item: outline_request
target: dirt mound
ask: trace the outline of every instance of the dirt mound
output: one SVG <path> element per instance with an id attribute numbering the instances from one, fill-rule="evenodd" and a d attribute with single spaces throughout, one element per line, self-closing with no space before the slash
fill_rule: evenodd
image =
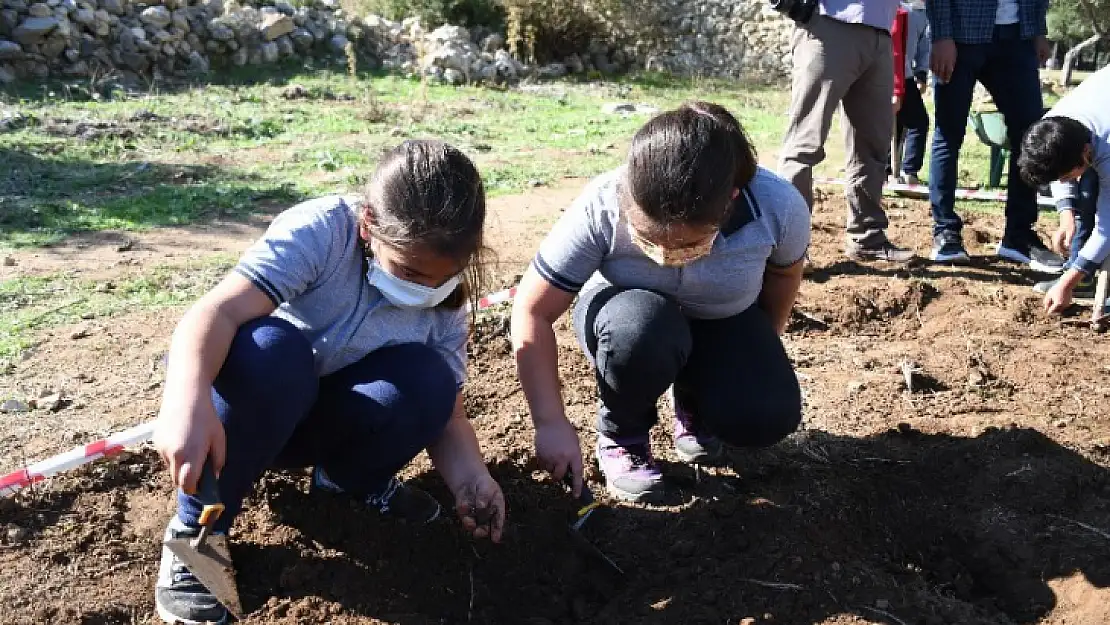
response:
<path id="1" fill-rule="evenodd" d="M 511 527 L 502 546 L 472 542 L 449 517 L 424 528 L 387 523 L 345 498 L 311 493 L 306 471 L 270 472 L 250 497 L 231 545 L 248 622 L 261 625 L 315 623 L 480 624 L 663 623 L 997 625 L 1064 625 L 1104 623 L 1110 592 L 1110 431 L 1106 416 L 1109 343 L 1083 328 L 1045 316 L 1027 287 L 1037 276 L 978 258 L 969 267 L 863 267 L 839 260 L 840 224 L 822 213 L 815 214 L 815 271 L 805 283 L 786 341 L 806 396 L 804 430 L 769 450 L 733 450 L 723 466 L 696 470 L 675 461 L 666 407 L 652 440 L 672 492 L 663 506 L 612 505 L 588 535 L 628 573 L 620 582 L 575 552 L 564 531 L 573 505 L 532 461 L 532 429 L 511 356 L 505 307 L 481 313 L 474 329 L 466 404 L 493 472 L 506 492 Z M 0 500 L 0 610 L 13 623 L 153 624 L 152 588 L 157 569 L 160 536 L 173 507 L 169 486 L 156 455 L 144 451 L 67 474 L 13 500 Z M 42 388 L 81 371 L 74 405 L 5 418 L 4 455 L 11 466 L 25 451 L 35 457 L 70 446 L 87 435 L 149 418 L 158 405 L 157 366 L 176 311 L 123 316 L 81 345 L 69 345 L 65 328 L 45 341 L 8 379 L 26 388 Z M 585 451 L 593 447 L 594 380 L 564 318 L 557 325 L 564 397 Z M 523 266 L 540 235 L 533 224 L 558 212 L 501 215 L 522 229 L 498 231 L 510 261 Z M 404 473 L 449 505 L 445 487 L 422 455 Z M 892 228 L 895 240 L 928 240 L 925 226 L 903 219 Z M 1001 219 L 978 218 L 977 232 L 1000 233 Z"/>

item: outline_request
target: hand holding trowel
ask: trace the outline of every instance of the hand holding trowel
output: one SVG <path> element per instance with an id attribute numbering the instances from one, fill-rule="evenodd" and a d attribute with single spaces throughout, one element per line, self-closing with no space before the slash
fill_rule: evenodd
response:
<path id="1" fill-rule="evenodd" d="M 229 551 L 227 536 L 223 534 L 212 534 L 212 528 L 224 511 L 224 506 L 220 500 L 217 478 L 210 458 L 204 465 L 195 496 L 203 507 L 199 517 L 200 531 L 196 538 L 183 537 L 165 541 L 165 545 L 220 602 L 231 614 L 238 618 L 243 614 Z"/>

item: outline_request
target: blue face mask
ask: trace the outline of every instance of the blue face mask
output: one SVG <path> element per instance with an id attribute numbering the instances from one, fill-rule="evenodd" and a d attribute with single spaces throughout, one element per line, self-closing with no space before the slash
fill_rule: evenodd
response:
<path id="1" fill-rule="evenodd" d="M 403 280 L 391 274 L 379 265 L 375 259 L 371 259 L 367 277 L 369 284 L 378 289 L 389 302 L 398 308 L 417 309 L 424 309 L 436 307 L 455 291 L 461 281 L 461 274 L 451 278 L 442 285 L 434 288 Z"/>

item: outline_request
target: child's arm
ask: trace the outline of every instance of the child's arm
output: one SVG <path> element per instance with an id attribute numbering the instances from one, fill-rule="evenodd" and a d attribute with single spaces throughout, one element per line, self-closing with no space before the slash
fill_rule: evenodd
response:
<path id="1" fill-rule="evenodd" d="M 581 492 L 582 466 L 580 443 L 575 429 L 566 418 L 558 369 L 558 350 L 553 324 L 569 307 L 575 295 L 552 286 L 530 266 L 522 279 L 513 306 L 510 330 L 519 379 L 534 422 L 536 451 L 543 468 L 551 473 L 554 478 L 561 481 L 567 473 L 573 475 L 573 490 L 576 497 Z"/>
<path id="2" fill-rule="evenodd" d="M 489 474 L 473 428 L 466 415 L 462 393 L 459 393 L 453 413 L 440 439 L 428 448 L 428 452 L 436 468 L 455 497 L 457 513 L 465 529 L 479 538 L 489 536 L 495 543 L 500 541 L 506 513 L 504 498 L 499 486 Z M 483 517 L 483 511 L 490 516 L 487 522 Z"/>
<path id="3" fill-rule="evenodd" d="M 239 326 L 252 319 L 270 314 L 275 307 L 271 299 L 239 273 L 231 273 L 192 306 L 185 314 L 174 331 L 169 352 L 165 385 L 155 437 L 155 444 L 168 464 L 174 485 L 188 492 L 193 491 L 205 459 L 211 455 L 217 474 L 224 464 L 225 446 L 223 428 L 217 418 L 211 399 L 212 385 L 227 356 L 231 343 Z"/>

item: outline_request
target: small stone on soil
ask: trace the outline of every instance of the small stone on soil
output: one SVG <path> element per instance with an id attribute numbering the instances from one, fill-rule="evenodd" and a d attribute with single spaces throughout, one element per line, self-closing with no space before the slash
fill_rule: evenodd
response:
<path id="1" fill-rule="evenodd" d="M 6 536 L 8 544 L 19 544 L 23 542 L 27 539 L 29 533 L 26 529 L 14 524 L 11 524 L 7 527 Z"/>
<path id="2" fill-rule="evenodd" d="M 76 340 L 88 337 L 91 333 L 91 328 L 87 324 L 83 324 L 74 329 L 74 330 L 70 335 L 70 339 Z"/>
<path id="3" fill-rule="evenodd" d="M 3 266 L 9 267 L 16 266 L 17 262 L 14 257 L 10 256 L 5 256 L 3 260 Z"/>
<path id="4" fill-rule="evenodd" d="M 13 399 L 7 399 L 0 406 L 0 412 L 7 413 L 18 413 L 27 412 L 29 408 L 28 404 L 22 401 Z"/>
<path id="5" fill-rule="evenodd" d="M 1066 428 L 1068 424 L 1066 420 L 1061 419 L 1054 422 L 1054 426 L 1058 428 Z"/>

